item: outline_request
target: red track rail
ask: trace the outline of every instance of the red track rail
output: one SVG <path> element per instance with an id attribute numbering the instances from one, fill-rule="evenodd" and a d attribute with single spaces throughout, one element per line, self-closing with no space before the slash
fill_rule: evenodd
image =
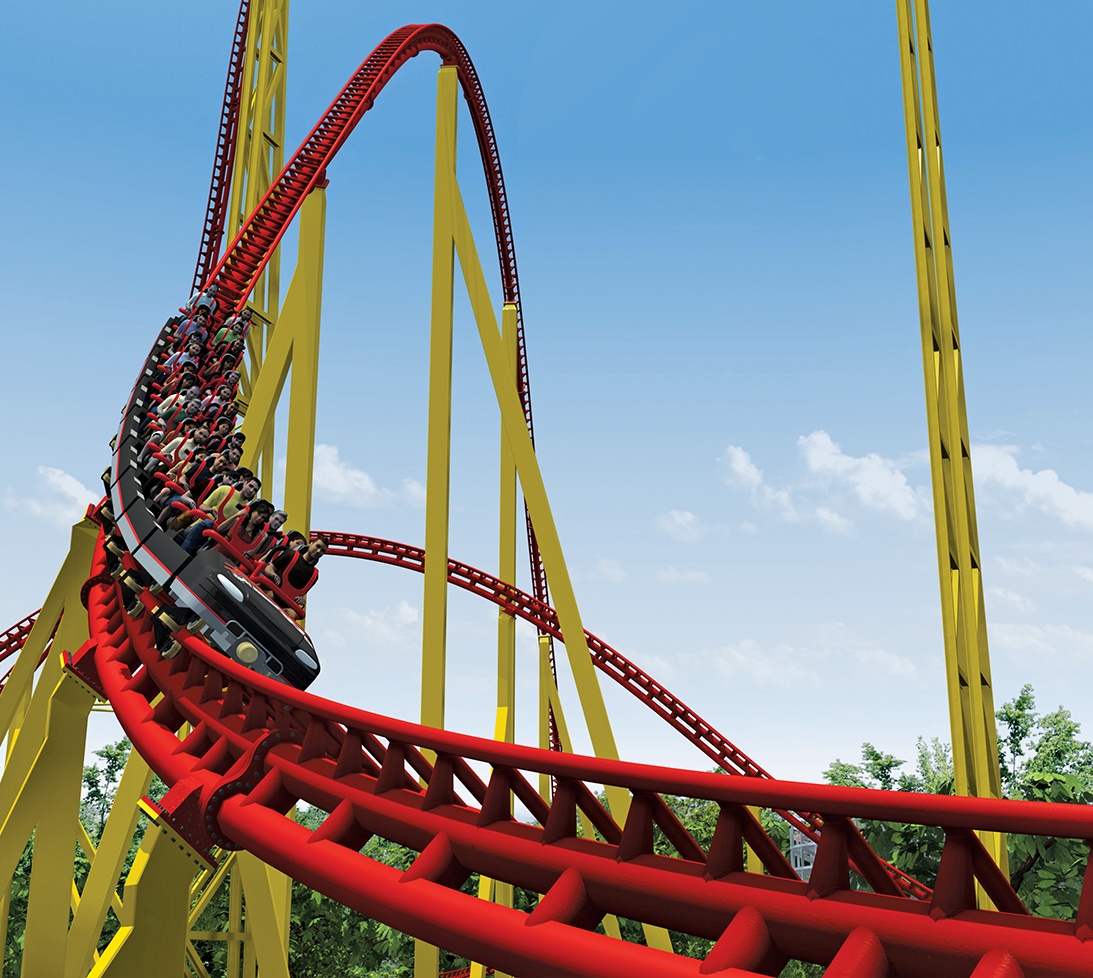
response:
<path id="1" fill-rule="evenodd" d="M 429 49 L 440 55 L 445 65 L 455 65 L 479 146 L 494 225 L 504 300 L 515 304 L 518 313 L 516 383 L 528 431 L 535 442 L 516 256 L 500 157 L 486 100 L 471 58 L 459 38 L 444 26 L 434 24 L 405 26 L 389 35 L 363 62 L 286 165 L 252 215 L 246 221 L 205 284 L 218 283 L 225 307 L 234 304 L 240 307 L 308 194 L 325 179 L 326 170 L 347 138 L 400 67 L 421 52 Z M 548 583 L 529 514 L 525 505 L 530 567 L 534 596 L 546 605 L 549 601 Z M 552 721 L 551 740 L 557 749 L 557 732 Z M 555 668 L 553 644 L 551 640 L 550 656 L 552 672 Z"/>
<path id="2" fill-rule="evenodd" d="M 798 784 L 587 758 L 484 740 L 382 717 L 297 691 L 251 673 L 183 632 L 179 656 L 162 661 L 155 649 L 149 614 L 133 620 L 123 612 L 119 587 L 112 583 L 92 585 L 89 601 L 90 640 L 73 660 L 73 668 L 103 689 L 134 745 L 171 787 L 162 809 L 197 850 L 244 847 L 296 878 L 369 916 L 510 973 L 701 975 L 731 967 L 770 975 L 791 957 L 832 965 L 829 974 L 897 974 L 1021 974 L 991 967 L 1012 957 L 1025 974 L 1076 975 L 1093 971 L 1093 873 L 1088 872 L 1077 921 L 1031 918 L 973 834 L 973 829 L 1093 839 L 1093 809 L 1083 806 L 944 797 Z M 940 825 L 946 838 L 936 891 L 928 903 L 896 895 L 884 867 L 856 841 L 852 817 Z M 747 810 L 753 805 L 820 812 L 825 826 L 810 882 L 802 882 Z M 717 940 L 705 963 L 604 937 L 589 929 L 607 912 Z M 531 915 L 481 901 L 457 889 L 475 871 L 545 895 Z M 711 844 L 699 845 L 660 799 L 663 793 L 714 802 L 721 812 Z M 405 873 L 374 862 L 358 851 L 373 833 L 421 853 Z M 595 797 L 597 785 L 617 785 L 631 793 L 631 814 L 620 826 Z M 331 814 L 312 832 L 283 814 L 299 799 Z M 743 872 L 744 841 L 760 854 L 769 876 Z M 538 773 L 550 774 L 559 788 L 549 803 L 531 787 Z M 849 889 L 851 858 L 878 892 Z M 591 818 L 600 839 L 579 838 L 577 810 Z M 1001 910 L 974 910 L 976 881 Z M 533 822 L 513 820 L 513 805 L 526 807 Z M 654 827 L 659 828 L 668 845 L 654 852 Z M 180 745 L 175 733 L 185 722 L 193 729 Z M 107 565 L 100 547 L 93 572 Z"/>
<path id="3" fill-rule="evenodd" d="M 603 672 L 642 702 L 729 774 L 771 779 L 771 775 L 704 719 L 622 654 L 586 629 L 585 635 L 593 663 Z M 489 600 L 559 641 L 564 641 L 555 610 L 522 591 L 466 564 L 448 560 L 448 582 Z M 423 573 L 425 552 L 421 548 L 369 536 L 326 531 L 314 531 L 328 540 L 330 554 L 385 563 Z M 778 814 L 814 841 L 819 842 L 823 819 L 812 813 L 777 810 Z M 915 898 L 929 900 L 933 891 L 896 867 L 886 863 L 888 872 L 899 891 Z"/>
<path id="4" fill-rule="evenodd" d="M 4 661 L 19 651 L 23 646 L 41 610 L 35 612 L 16 623 L 0 634 L 0 662 Z M 0 679 L 0 691 L 5 686 L 10 676 L 14 666 L 6 671 Z M 44 660 L 51 647 L 51 640 L 46 645 L 38 665 Z"/>

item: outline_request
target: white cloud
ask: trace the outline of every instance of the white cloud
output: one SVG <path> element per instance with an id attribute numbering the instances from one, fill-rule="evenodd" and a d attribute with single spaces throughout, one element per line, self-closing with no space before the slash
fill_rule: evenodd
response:
<path id="1" fill-rule="evenodd" d="M 656 526 L 659 532 L 677 542 L 698 542 L 704 534 L 704 529 L 695 514 L 688 511 L 672 510 L 658 517 Z"/>
<path id="2" fill-rule="evenodd" d="M 878 648 L 855 649 L 852 654 L 860 665 L 875 672 L 885 672 L 895 676 L 909 679 L 917 677 L 917 668 L 911 660 L 903 656 Z"/>
<path id="3" fill-rule="evenodd" d="M 418 638 L 419 610 L 405 600 L 400 600 L 396 606 L 360 612 L 349 608 L 339 608 L 324 629 L 323 638 L 339 645 L 368 646 L 387 648 L 404 648 Z"/>
<path id="4" fill-rule="evenodd" d="M 1075 574 L 1087 582 L 1093 583 L 1093 568 L 1082 566 L 1074 566 L 1073 569 Z"/>
<path id="5" fill-rule="evenodd" d="M 872 509 L 892 512 L 902 520 L 913 520 L 923 511 L 923 499 L 910 485 L 896 462 L 873 453 L 858 457 L 844 453 L 839 446 L 825 431 L 818 430 L 798 439 L 798 445 L 811 472 L 847 485 L 863 505 Z"/>
<path id="6" fill-rule="evenodd" d="M 818 506 L 815 513 L 818 522 L 827 529 L 833 532 L 840 533 L 849 532 L 852 528 L 853 524 L 830 508 L 826 506 Z"/>
<path id="7" fill-rule="evenodd" d="M 1004 623 L 991 626 L 989 632 L 992 647 L 1025 657 L 1031 654 L 1081 660 L 1086 663 L 1093 662 L 1093 635 L 1065 625 L 1039 625 L 1019 623 Z"/>
<path id="8" fill-rule="evenodd" d="M 417 480 L 403 479 L 401 491 L 379 487 L 368 473 L 341 459 L 339 447 L 317 443 L 314 456 L 314 487 L 316 494 L 328 501 L 363 508 L 389 508 L 399 506 L 421 507 L 424 503 L 425 489 Z"/>
<path id="9" fill-rule="evenodd" d="M 763 483 L 762 473 L 752 462 L 748 453 L 738 446 L 731 445 L 727 447 L 725 457 L 729 467 L 729 475 L 725 478 L 728 485 L 741 486 L 751 489 L 759 488 Z"/>
<path id="10" fill-rule="evenodd" d="M 999 487 L 1017 494 L 1023 503 L 1062 520 L 1066 525 L 1086 530 L 1093 530 L 1093 493 L 1080 490 L 1062 481 L 1053 469 L 1035 470 L 1019 468 L 1016 458 L 1018 448 L 1007 445 L 975 445 L 973 452 L 974 475 L 980 483 Z"/>
<path id="11" fill-rule="evenodd" d="M 616 560 L 609 558 L 601 558 L 597 564 L 597 576 L 612 583 L 618 583 L 624 581 L 627 575 L 621 564 Z"/>
<path id="12" fill-rule="evenodd" d="M 36 491 L 31 496 L 21 497 L 10 490 L 6 492 L 3 501 L 4 508 L 13 512 L 22 512 L 61 526 L 71 525 L 81 518 L 89 505 L 99 501 L 101 494 L 87 487 L 74 477 L 63 470 L 54 467 L 38 466 Z"/>
<path id="13" fill-rule="evenodd" d="M 740 642 L 698 652 L 696 657 L 726 679 L 735 680 L 745 677 L 759 684 L 781 686 L 787 683 L 802 681 L 816 684 L 820 677 L 811 669 L 815 661 L 813 657 L 789 645 L 783 644 L 770 648 L 765 648 L 751 638 Z"/>
<path id="14" fill-rule="evenodd" d="M 987 594 L 995 605 L 1018 611 L 1025 612 L 1033 610 L 1033 604 L 1029 599 L 1018 593 L 998 586 L 991 586 L 986 589 Z"/>
<path id="15" fill-rule="evenodd" d="M 658 577 L 662 582 L 671 583 L 704 584 L 709 583 L 710 577 L 705 572 L 693 570 L 679 570 L 673 566 L 669 566 L 659 573 Z"/>
<path id="16" fill-rule="evenodd" d="M 752 501 L 757 508 L 774 510 L 786 522 L 797 522 L 800 518 L 788 489 L 775 489 L 766 483 L 760 469 L 753 463 L 745 449 L 729 444 L 724 457 L 729 469 L 724 481 L 730 486 L 747 488 L 750 492 Z"/>

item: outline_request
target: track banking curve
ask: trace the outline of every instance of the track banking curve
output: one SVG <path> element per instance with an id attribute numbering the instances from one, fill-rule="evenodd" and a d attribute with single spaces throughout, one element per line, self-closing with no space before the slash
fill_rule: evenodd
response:
<path id="1" fill-rule="evenodd" d="M 201 858 L 214 860 L 217 849 L 246 848 L 298 880 L 396 928 L 511 973 L 699 975 L 727 971 L 775 974 L 789 957 L 823 962 L 831 975 L 898 974 L 1093 974 L 1093 874 L 1089 873 L 1076 921 L 1033 919 L 973 833 L 973 829 L 1093 838 L 1093 812 L 1071 806 L 949 798 L 794 784 L 760 777 L 688 772 L 503 744 L 391 719 L 305 693 L 241 667 L 183 628 L 173 632 L 182 649 L 168 660 L 157 651 L 153 620 L 162 599 L 153 587 L 128 606 L 105 542 L 111 527 L 100 508 L 103 527 L 86 591 L 90 640 L 67 660 L 69 669 L 108 699 L 132 743 L 169 786 L 160 813 Z M 258 275 L 309 192 L 321 183 L 330 160 L 399 66 L 426 49 L 457 66 L 482 148 L 498 239 L 506 301 L 517 301 L 515 261 L 497 155 L 480 87 L 463 46 L 447 28 L 427 24 L 396 30 L 365 60 L 232 242 L 211 275 L 227 304 L 240 309 Z M 938 825 L 947 838 L 936 888 L 927 900 L 908 897 L 856 831 L 853 817 Z M 815 814 L 823 827 L 812 877 L 802 881 L 748 809 L 751 805 Z M 717 941 L 704 962 L 617 940 L 592 929 L 606 913 L 631 918 Z M 474 871 L 544 895 L 530 914 L 479 900 L 458 890 Z M 720 811 L 712 840 L 700 845 L 662 800 L 664 793 L 713 802 Z M 557 622 L 545 600 L 493 581 L 502 602 L 558 639 Z M 373 862 L 358 851 L 375 834 L 420 853 L 405 872 Z M 134 387 L 115 451 L 114 488 L 122 482 L 120 457 L 132 448 L 134 412 L 148 379 L 145 372 Z M 632 796 L 628 817 L 618 822 L 596 797 L 599 785 L 618 785 Z M 330 813 L 314 832 L 284 814 L 300 800 Z M 141 499 L 113 492 L 118 521 L 151 519 Z M 621 674 L 636 668 L 600 641 L 592 653 Z M 743 843 L 758 853 L 767 873 L 744 873 Z M 539 773 L 551 776 L 557 789 L 547 801 L 531 786 Z M 998 910 L 975 910 L 975 883 L 986 892 Z M 531 422 L 521 333 L 520 395 Z M 486 576 L 457 564 L 456 575 L 484 587 Z M 578 810 L 592 822 L 598 838 L 579 836 Z M 653 709 L 667 691 L 644 676 Z M 852 864 L 873 890 L 850 889 Z M 122 572 L 136 560 L 129 552 L 119 560 Z M 513 818 L 522 808 L 532 821 Z"/>

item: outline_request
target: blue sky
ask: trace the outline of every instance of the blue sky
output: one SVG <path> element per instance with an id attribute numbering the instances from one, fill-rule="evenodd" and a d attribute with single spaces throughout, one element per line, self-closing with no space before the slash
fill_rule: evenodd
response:
<path id="1" fill-rule="evenodd" d="M 854 759 L 863 740 L 910 759 L 916 735 L 948 737 L 894 7 L 889 4 L 360 4 L 331 0 L 292 8 L 287 144 L 294 148 L 356 66 L 392 28 L 436 19 L 462 36 L 484 81 L 504 166 L 519 263 L 540 460 L 587 626 L 647 669 L 777 776 L 815 780 L 833 758 Z M 92 495 L 123 398 L 154 330 L 188 292 L 200 230 L 235 6 L 204 1 L 181 5 L 55 3 L 46 17 L 14 4 L 2 13 L 0 126 L 7 135 L 0 243 L 7 357 L 0 520 L 13 553 L 0 595 L 0 625 L 38 607 L 66 549 L 67 527 Z M 1093 736 L 1087 677 L 1093 662 L 1093 491 L 1089 397 L 1093 133 L 1084 42 L 1093 27 L 1093 7 L 1073 0 L 1047 5 L 934 4 L 933 28 L 996 701 L 1033 682 L 1043 709 L 1067 705 Z M 425 54 L 398 75 L 330 170 L 315 525 L 421 543 L 435 57 Z M 317 691 L 395 715 L 416 716 L 421 578 L 327 558 L 308 622 L 325 664 Z M 466 304 L 457 293 L 452 555 L 490 571 L 496 564 L 497 417 Z M 492 730 L 493 609 L 456 593 L 450 607 L 450 725 L 483 734 Z M 604 687 L 624 757 L 700 767 L 704 760 L 620 693 Z M 484 254 L 492 236 L 467 119 L 461 121 L 460 179 Z M 531 646 L 522 636 L 519 732 L 530 738 Z"/>

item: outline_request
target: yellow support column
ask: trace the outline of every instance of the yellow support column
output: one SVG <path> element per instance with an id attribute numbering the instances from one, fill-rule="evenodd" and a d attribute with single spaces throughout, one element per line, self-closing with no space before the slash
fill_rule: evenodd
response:
<path id="1" fill-rule="evenodd" d="M 247 929 L 253 936 L 254 955 L 262 978 L 289 978 L 287 955 L 287 943 L 289 919 L 285 906 L 284 882 L 287 878 L 251 854 L 241 850 L 237 855 L 237 865 L 241 877 L 246 910 Z"/>
<path id="2" fill-rule="evenodd" d="M 81 684 L 65 674 L 49 696 L 46 741 L 16 804 L 33 809 L 28 815 L 35 818 L 34 846 L 21 973 L 29 977 L 63 974 L 65 960 L 65 935 L 68 929 L 72 886 L 72 864 L 77 838 L 76 832 L 82 784 L 83 758 L 87 720 L 95 696 Z M 7 833 L 11 827 L 5 823 L 0 833 Z"/>
<path id="3" fill-rule="evenodd" d="M 452 335 L 454 263 L 448 183 L 454 174 L 457 116 L 458 68 L 451 66 L 441 68 L 438 76 L 433 265 L 428 420 L 427 479 L 423 613 L 421 723 L 443 728 L 445 719 L 446 630 L 451 411 Z"/>
<path id="4" fill-rule="evenodd" d="M 99 527 L 88 519 L 82 519 L 72 526 L 69 551 L 18 657 L 11 674 L 0 693 L 0 736 L 7 736 L 9 757 L 22 726 L 39 661 L 56 627 L 58 631 L 54 648 L 75 651 L 88 637 L 86 613 L 79 600 L 82 585 L 89 575 Z M 59 663 L 47 662 L 43 668 L 55 679 L 60 673 Z M 73 613 L 63 618 L 66 608 L 73 609 Z M 9 776 L 5 767 L 4 778 Z"/>
<path id="5" fill-rule="evenodd" d="M 506 353 L 454 172 L 450 172 L 448 189 L 454 239 L 469 297 L 501 413 L 505 435 L 514 459 L 527 506 L 533 523 L 545 566 L 550 576 L 556 609 L 565 640 L 565 646 L 593 747 L 597 756 L 618 760 L 618 753 L 610 723 L 592 662 L 578 606 L 547 495 L 516 388 L 506 367 Z M 624 788 L 605 786 L 612 813 L 620 825 L 624 823 L 629 807 L 629 794 Z M 645 925 L 648 944 L 671 951 L 670 939 L 666 930 Z"/>
<path id="6" fill-rule="evenodd" d="M 927 0 L 896 0 L 926 400 L 946 668 L 956 793 L 984 797 L 1001 797 L 996 730 L 966 410 L 938 110 Z M 982 840 L 1004 872 L 1009 870 L 1004 835 L 983 834 Z"/>
<path id="7" fill-rule="evenodd" d="M 516 571 L 517 493 L 516 467 L 502 428 L 501 435 L 500 457 L 499 580 L 515 586 Z M 498 611 L 497 699 L 496 705 L 499 717 L 504 710 L 505 728 L 494 737 L 511 744 L 514 738 L 515 706 L 515 638 L 516 620 L 514 615 L 503 608 Z M 510 371 L 515 383 L 517 365 L 517 309 L 513 303 L 505 303 L 502 313 L 502 333 Z"/>
<path id="8" fill-rule="evenodd" d="M 290 527 L 309 533 L 315 432 L 314 421 L 318 382 L 318 362 L 326 208 L 325 188 L 317 187 L 305 200 L 300 213 L 299 256 L 277 328 L 266 351 L 263 367 L 253 386 L 242 429 L 247 436 L 247 463 L 254 464 L 260 445 L 271 445 L 275 413 L 291 367 L 288 441 L 284 499 Z M 263 495 L 270 496 L 270 487 L 263 481 Z"/>
<path id="9" fill-rule="evenodd" d="M 146 831 L 124 887 L 119 929 L 89 974 L 89 978 L 145 978 L 154 974 L 172 975 L 182 973 L 186 956 L 190 882 L 197 871 L 205 867 L 205 862 L 184 844 L 166 824 L 153 819 Z M 156 814 L 149 809 L 145 814 Z"/>
<path id="10" fill-rule="evenodd" d="M 540 635 L 538 638 L 539 688 L 538 745 L 540 749 L 547 750 L 551 749 L 550 724 L 551 690 L 554 686 L 554 679 L 550 664 L 550 641 L 548 636 Z M 552 798 L 552 779 L 547 773 L 539 773 L 539 794 L 549 802 Z"/>
<path id="11" fill-rule="evenodd" d="M 284 165 L 284 147 L 289 1 L 285 0 L 253 0 L 250 12 L 241 91 L 237 144 L 228 217 L 227 240 L 233 240 L 243 222 L 259 203 Z M 259 278 L 249 300 L 254 316 L 247 340 L 249 363 L 241 367 L 243 401 L 249 401 L 253 386 L 262 369 L 268 345 L 279 322 L 280 290 L 280 252 L 278 248 Z M 274 442 L 272 426 L 262 441 L 247 444 L 264 487 L 272 487 L 274 472 Z"/>
<path id="12" fill-rule="evenodd" d="M 109 909 L 116 900 L 116 887 L 136 829 L 139 815 L 138 801 L 147 792 L 151 779 L 151 772 L 147 764 L 136 751 L 131 751 L 116 792 L 111 809 L 68 932 L 64 970 L 64 978 L 83 978 L 93 965 L 96 947 Z"/>
<path id="13" fill-rule="evenodd" d="M 454 260 L 448 183 L 454 178 L 457 129 L 458 68 L 445 65 L 438 73 L 436 139 L 432 300 L 431 314 L 424 581 L 423 592 L 421 695 L 421 723 L 443 728 L 445 721 L 447 579 L 450 464 L 450 438 Z M 439 967 L 439 949 L 420 940 L 415 940 L 415 978 L 436 978 Z"/>

